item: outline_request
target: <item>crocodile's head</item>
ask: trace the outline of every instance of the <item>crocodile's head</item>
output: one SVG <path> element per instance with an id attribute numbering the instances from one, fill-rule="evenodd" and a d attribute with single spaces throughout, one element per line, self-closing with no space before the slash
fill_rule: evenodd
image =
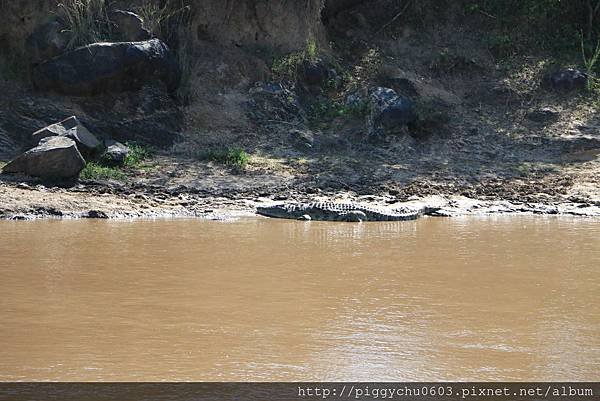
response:
<path id="1" fill-rule="evenodd" d="M 267 206 L 257 208 L 257 213 L 264 216 L 276 218 L 298 218 L 304 214 L 299 211 L 293 209 L 283 204 Z"/>

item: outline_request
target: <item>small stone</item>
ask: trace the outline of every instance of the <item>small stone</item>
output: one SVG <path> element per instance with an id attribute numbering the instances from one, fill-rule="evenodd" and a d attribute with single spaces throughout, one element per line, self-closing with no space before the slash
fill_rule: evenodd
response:
<path id="1" fill-rule="evenodd" d="M 105 141 L 106 150 L 102 156 L 102 160 L 106 163 L 110 165 L 123 165 L 129 153 L 129 148 L 125 145 L 119 142 L 110 139 Z"/>
<path id="2" fill-rule="evenodd" d="M 306 214 L 298 218 L 298 220 L 305 221 L 311 221 L 312 219 L 310 215 L 308 215 Z"/>
<path id="3" fill-rule="evenodd" d="M 552 122 L 558 120 L 560 113 L 550 108 L 543 108 L 538 110 L 535 110 L 527 114 L 527 118 L 533 122 L 542 123 L 547 123 Z"/>
<path id="4" fill-rule="evenodd" d="M 108 215 L 105 212 L 97 210 L 90 210 L 87 215 L 87 218 L 98 219 L 108 219 Z"/>

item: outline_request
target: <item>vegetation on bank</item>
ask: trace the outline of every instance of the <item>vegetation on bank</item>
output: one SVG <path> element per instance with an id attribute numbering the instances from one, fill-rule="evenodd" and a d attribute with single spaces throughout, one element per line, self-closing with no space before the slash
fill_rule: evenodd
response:
<path id="1" fill-rule="evenodd" d="M 295 82 L 297 79 L 299 70 L 305 62 L 314 63 L 317 61 L 318 51 L 318 47 L 314 38 L 310 37 L 307 40 L 306 46 L 303 50 L 285 55 L 274 59 L 271 64 L 271 71 L 275 79 L 282 81 L 288 81 Z"/>
<path id="2" fill-rule="evenodd" d="M 128 173 L 134 170 L 139 169 L 144 167 L 144 162 L 151 157 L 151 151 L 144 147 L 134 143 L 127 143 L 129 151 L 123 162 L 122 166 L 114 166 L 108 159 L 100 158 L 99 161 L 87 163 L 85 168 L 80 172 L 80 179 L 89 180 L 115 180 L 122 181 L 126 179 Z"/>
<path id="3" fill-rule="evenodd" d="M 120 168 L 116 167 L 106 166 L 96 162 L 88 162 L 85 167 L 80 173 L 80 179 L 87 180 L 116 180 L 121 181 L 125 179 L 126 175 Z"/>
<path id="4" fill-rule="evenodd" d="M 234 170 L 241 171 L 245 170 L 248 164 L 250 157 L 248 153 L 244 150 L 240 148 L 226 148 L 228 149 L 211 150 L 207 152 L 203 157 L 204 159 L 222 164 L 233 168 Z"/>
<path id="5" fill-rule="evenodd" d="M 151 155 L 151 151 L 144 147 L 134 143 L 130 142 L 126 144 L 129 149 L 129 151 L 124 161 L 123 166 L 127 168 L 139 168 L 144 160 L 148 159 Z"/>

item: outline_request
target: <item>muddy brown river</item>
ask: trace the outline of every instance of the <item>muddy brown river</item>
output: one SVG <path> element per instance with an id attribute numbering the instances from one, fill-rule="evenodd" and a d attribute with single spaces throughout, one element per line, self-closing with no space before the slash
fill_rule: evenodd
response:
<path id="1" fill-rule="evenodd" d="M 226 222 L 187 220 L 138 221 L 72 221 L 0 222 L 0 380 L 123 381 L 285 381 L 308 380 L 324 381 L 497 380 L 599 380 L 600 367 L 600 221 L 591 219 L 502 217 L 498 218 L 428 218 L 413 222 L 383 223 L 328 223 L 248 219 Z"/>

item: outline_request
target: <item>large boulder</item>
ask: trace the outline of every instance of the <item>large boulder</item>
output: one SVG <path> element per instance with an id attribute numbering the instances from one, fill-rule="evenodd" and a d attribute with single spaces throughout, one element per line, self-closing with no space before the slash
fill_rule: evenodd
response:
<path id="1" fill-rule="evenodd" d="M 102 144 L 74 115 L 64 120 L 46 127 L 33 133 L 32 135 L 33 143 L 38 144 L 42 139 L 53 136 L 61 136 L 69 138 L 75 141 L 78 149 L 86 160 L 90 160 L 98 156 L 103 148 Z"/>
<path id="2" fill-rule="evenodd" d="M 3 172 L 8 173 L 21 173 L 26 175 L 52 179 L 67 179 L 77 177 L 86 164 L 75 143 L 72 139 L 61 136 L 55 136 L 42 139 L 37 147 L 33 148 L 22 154 L 10 162 L 3 168 Z"/>
<path id="3" fill-rule="evenodd" d="M 180 76 L 179 67 L 174 55 L 165 43 L 158 39 L 152 39 L 147 41 L 135 42 L 97 43 L 81 47 L 58 56 L 35 67 L 33 71 L 33 82 L 36 89 L 54 91 L 65 94 L 82 96 L 110 92 L 117 92 L 140 89 L 144 84 L 152 82 L 158 79 L 164 83 L 169 91 L 175 91 L 178 85 Z"/>
<path id="4" fill-rule="evenodd" d="M 414 103 L 409 99 L 398 95 L 393 89 L 381 87 L 377 87 L 371 94 L 370 99 L 370 117 L 369 115 L 371 133 L 395 133 L 404 130 L 406 126 L 416 120 L 416 115 Z"/>

